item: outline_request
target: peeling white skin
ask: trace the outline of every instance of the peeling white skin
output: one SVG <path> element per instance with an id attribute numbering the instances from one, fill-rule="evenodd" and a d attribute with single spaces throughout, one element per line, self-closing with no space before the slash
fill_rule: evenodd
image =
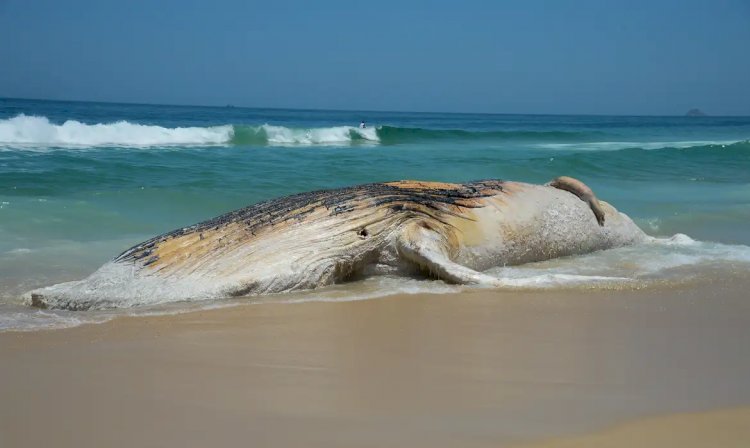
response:
<path id="1" fill-rule="evenodd" d="M 395 274 L 412 275 L 419 271 L 452 283 L 500 286 L 504 282 L 480 272 L 495 266 L 512 265 L 611 248 L 643 241 L 647 237 L 630 219 L 603 201 L 598 202 L 605 214 L 604 226 L 599 225 L 589 205 L 574 194 L 554 187 L 511 182 L 488 181 L 482 184 L 472 184 L 471 191 L 480 190 L 482 194 L 459 202 L 426 206 L 408 199 L 379 204 L 377 200 L 392 197 L 380 191 L 371 198 L 367 188 L 341 202 L 342 212 L 331 213 L 335 200 L 323 206 L 297 207 L 294 211 L 305 210 L 304 214 L 250 229 L 245 221 L 232 217 L 210 227 L 199 224 L 162 237 L 150 246 L 138 245 L 126 254 L 106 264 L 86 279 L 34 290 L 24 295 L 27 303 L 42 307 L 76 309 L 127 307 L 145 304 L 263 294 L 314 288 L 369 275 Z M 408 185 L 410 193 L 428 191 L 435 196 L 467 185 L 403 182 L 390 184 L 372 184 L 398 189 Z"/>
<path id="2" fill-rule="evenodd" d="M 477 217 L 469 232 L 465 232 L 460 251 L 454 261 L 481 272 L 495 266 L 520 264 L 633 244 L 643 241 L 647 237 L 629 217 L 602 200 L 598 202 L 605 213 L 604 226 L 599 226 L 588 205 L 572 194 L 552 187 L 514 183 L 507 189 L 513 189 L 512 201 L 500 196 L 488 199 L 489 206 L 471 211 Z"/>

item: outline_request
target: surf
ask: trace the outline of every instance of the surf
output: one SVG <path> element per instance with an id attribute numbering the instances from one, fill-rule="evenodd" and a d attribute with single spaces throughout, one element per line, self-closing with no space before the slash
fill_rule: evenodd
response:
<path id="1" fill-rule="evenodd" d="M 74 120 L 67 120 L 61 124 L 54 124 L 46 117 L 21 115 L 0 121 L 0 145 L 9 146 L 19 145 L 23 147 L 45 147 L 68 146 L 87 147 L 110 146 L 153 146 L 222 144 L 230 141 L 233 134 L 233 126 L 191 127 L 183 127 L 167 128 L 162 126 L 139 124 L 123 121 L 107 123 L 87 124 Z"/>
<path id="2" fill-rule="evenodd" d="M 695 154 L 721 150 L 738 155 L 748 154 L 748 140 L 710 140 L 645 142 L 616 140 L 616 136 L 601 131 L 535 130 L 484 130 L 444 129 L 383 125 L 364 128 L 353 126 L 296 127 L 273 124 L 235 124 L 229 123 L 211 126 L 168 127 L 155 124 L 136 123 L 124 120 L 95 123 L 85 123 L 71 118 L 57 124 L 45 116 L 20 114 L 10 118 L 0 119 L 0 150 L 49 149 L 59 148 L 68 149 L 113 147 L 138 148 L 223 146 L 228 147 L 295 147 L 430 144 L 450 144 L 463 143 L 489 145 L 499 149 L 518 148 L 568 153 L 573 152 L 593 152 L 687 150 Z"/>
<path id="3" fill-rule="evenodd" d="M 381 143 L 377 128 L 360 128 L 352 126 L 339 126 L 315 128 L 293 128 L 267 124 L 259 126 L 252 126 L 242 125 L 234 126 L 234 133 L 229 143 L 237 145 L 308 146 L 333 145 L 347 145 L 357 143 Z"/>

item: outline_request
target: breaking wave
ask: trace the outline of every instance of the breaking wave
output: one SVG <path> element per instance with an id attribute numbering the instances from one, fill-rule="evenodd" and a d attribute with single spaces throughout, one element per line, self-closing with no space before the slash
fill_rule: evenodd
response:
<path id="1" fill-rule="evenodd" d="M 705 150 L 727 149 L 746 153 L 750 144 L 746 141 L 703 141 L 635 142 L 607 141 L 608 136 L 600 132 L 544 131 L 511 130 L 503 131 L 474 131 L 451 129 L 430 129 L 406 127 L 382 126 L 361 129 L 355 126 L 341 126 L 298 128 L 267 124 L 259 125 L 236 125 L 228 124 L 204 127 L 167 127 L 122 121 L 107 123 L 87 124 L 72 119 L 56 125 L 45 117 L 22 115 L 0 120 L 0 149 L 20 149 L 115 147 L 223 146 L 338 146 L 368 144 L 392 145 L 417 142 L 429 143 L 467 141 L 515 143 L 531 148 L 577 151 L 658 150 Z"/>
<path id="2" fill-rule="evenodd" d="M 317 128 L 291 128 L 265 124 L 261 126 L 235 126 L 230 143 L 238 145 L 277 145 L 281 146 L 292 145 L 310 146 L 315 145 L 346 145 L 354 143 L 376 143 L 381 142 L 376 128 L 361 128 L 349 126 L 341 126 Z"/>
<path id="3" fill-rule="evenodd" d="M 138 124 L 122 121 L 105 124 L 86 124 L 73 120 L 69 120 L 60 125 L 52 123 L 45 117 L 22 115 L 0 121 L 0 145 L 5 146 L 49 147 L 66 146 L 94 147 L 99 146 L 152 146 L 220 144 L 228 142 L 233 134 L 233 126 L 195 127 L 185 127 L 167 128 L 159 126 Z"/>
<path id="4" fill-rule="evenodd" d="M 110 123 L 87 124 L 74 120 L 68 120 L 61 124 L 54 124 L 46 117 L 21 115 L 0 121 L 0 147 L 42 148 L 57 147 L 91 147 L 112 146 L 139 147 L 233 145 L 299 145 L 303 146 L 320 145 L 344 145 L 358 142 L 379 142 L 378 131 L 374 128 L 360 129 L 356 127 L 346 126 L 315 128 L 291 128 L 266 124 L 258 126 L 235 125 L 225 125 L 206 127 L 179 127 L 171 128 L 154 125 L 147 125 L 121 121 Z"/>

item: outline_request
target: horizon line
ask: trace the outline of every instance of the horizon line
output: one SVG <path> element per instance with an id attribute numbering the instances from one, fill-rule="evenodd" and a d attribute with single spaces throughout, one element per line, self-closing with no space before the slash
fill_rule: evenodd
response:
<path id="1" fill-rule="evenodd" d="M 237 105 L 229 103 L 223 106 L 219 105 L 151 103 L 145 102 L 111 101 L 78 100 L 41 98 L 31 98 L 0 96 L 0 100 L 42 101 L 49 102 L 63 102 L 82 103 L 103 104 L 153 106 L 180 107 L 195 107 L 224 109 L 228 108 L 241 109 L 270 110 L 323 111 L 334 112 L 365 112 L 411 114 L 443 114 L 466 115 L 506 115 L 529 116 L 581 116 L 604 117 L 688 117 L 686 114 L 678 115 L 656 114 L 606 114 L 584 113 L 523 113 L 501 112 L 461 112 L 439 111 L 396 110 L 376 109 L 341 109 L 270 107 Z M 689 116 L 691 118 L 743 117 L 750 117 L 750 115 L 736 115 L 732 114 L 717 115 L 707 114 L 703 116 Z M 689 110 L 697 109 L 703 112 L 701 108 L 690 108 Z"/>

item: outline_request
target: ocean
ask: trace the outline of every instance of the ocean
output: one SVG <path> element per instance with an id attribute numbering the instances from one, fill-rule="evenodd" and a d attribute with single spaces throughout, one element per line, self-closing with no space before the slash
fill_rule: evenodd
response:
<path id="1" fill-rule="evenodd" d="M 494 268 L 489 274 L 514 279 L 520 288 L 591 288 L 638 287 L 706 278 L 718 270 L 744 275 L 750 271 L 750 117 L 581 116 L 340 111 L 147 105 L 0 99 L 0 331 L 56 328 L 106 320 L 118 315 L 180 312 L 197 308 L 272 301 L 349 300 L 376 297 L 395 292 L 448 292 L 461 288 L 430 280 L 387 278 L 371 279 L 309 292 L 217 302 L 162 304 L 156 296 L 149 307 L 78 312 L 31 309 L 22 302 L 21 294 L 34 288 L 84 277 L 125 249 L 158 234 L 267 199 L 299 192 L 373 182 L 406 179 L 458 182 L 490 178 L 543 183 L 563 174 L 584 180 L 599 196 L 633 218 L 654 239 L 646 244 L 521 266 Z M 364 130 L 357 127 L 362 119 L 369 125 Z"/>

